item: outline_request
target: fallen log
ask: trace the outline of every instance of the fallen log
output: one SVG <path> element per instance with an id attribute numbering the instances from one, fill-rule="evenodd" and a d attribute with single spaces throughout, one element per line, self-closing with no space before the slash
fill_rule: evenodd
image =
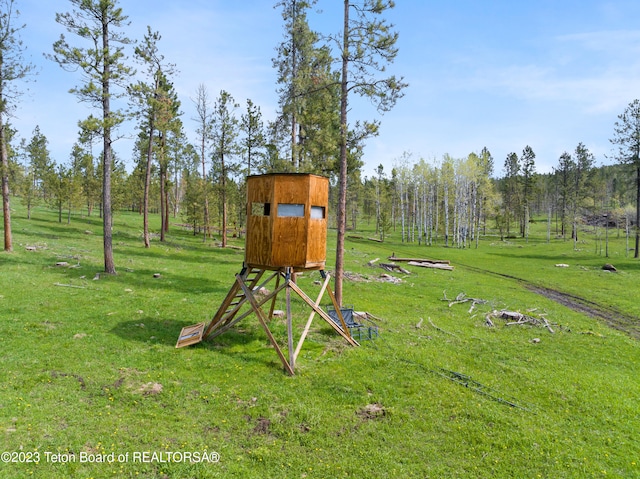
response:
<path id="1" fill-rule="evenodd" d="M 404 274 L 412 274 L 407 270 L 399 266 L 392 263 L 380 263 L 380 267 L 388 271 L 392 272 L 396 271 L 400 272 Z"/>
<path id="2" fill-rule="evenodd" d="M 410 261 L 409 260 L 408 265 L 413 266 L 436 269 L 447 270 L 451 271 L 454 270 L 454 267 L 448 264 L 438 263 L 424 262 L 414 261 Z"/>
<path id="3" fill-rule="evenodd" d="M 391 261 L 398 262 L 417 262 L 424 263 L 441 264 L 445 264 L 449 265 L 451 261 L 447 260 L 433 260 L 429 259 L 411 258 L 406 258 L 396 257 L 393 255 L 387 259 Z"/>

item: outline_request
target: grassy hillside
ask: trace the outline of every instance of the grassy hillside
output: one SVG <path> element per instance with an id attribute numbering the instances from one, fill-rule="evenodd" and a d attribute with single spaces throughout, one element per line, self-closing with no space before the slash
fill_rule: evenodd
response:
<path id="1" fill-rule="evenodd" d="M 74 217 L 70 225 L 59 224 L 55 213 L 39 208 L 29 221 L 19 206 L 14 213 L 14 253 L 0 253 L 0 452 L 1 478 L 121 478 L 324 478 L 347 477 L 372 478 L 529 478 L 640 477 L 638 341 L 634 336 L 640 309 L 637 298 L 640 261 L 625 257 L 624 240 L 610 231 L 610 259 L 598 253 L 592 235 L 585 233 L 576 252 L 572 242 L 556 240 L 547 245 L 542 229 L 528 241 L 487 238 L 475 250 L 401 244 L 397 233 L 381 244 L 363 239 L 347 240 L 345 302 L 379 317 L 380 338 L 353 349 L 317 319 L 299 357 L 294 378 L 287 376 L 254 315 L 246 318 L 233 330 L 213 340 L 184 349 L 174 349 L 181 327 L 211 318 L 242 267 L 243 251 L 218 247 L 174 226 L 165 245 L 155 240 L 148 251 L 142 245 L 140 216 L 126 213 L 115 217 L 114 239 L 117 276 L 95 276 L 102 268 L 100 219 Z M 452 260 L 454 272 L 405 266 L 412 274 L 392 274 L 403 280 L 400 284 L 378 281 L 384 270 L 367 265 L 372 260 L 392 255 Z M 624 316 L 622 331 L 534 292 L 538 285 L 590 300 L 610 314 Z M 506 320 L 494 319 L 494 327 L 486 326 L 485 315 L 503 309 L 549 320 L 554 332 L 534 325 L 506 325 Z M 313 297 L 317 296 L 319 273 L 304 274 L 298 284 Z M 308 307 L 294 299 L 293 310 L 300 330 L 309 314 Z M 459 293 L 486 301 L 470 310 L 471 302 L 448 305 Z M 282 344 L 287 331 L 282 319 L 273 319 L 271 328 Z M 335 240 L 331 232 L 328 266 L 331 270 Z M 607 261 L 620 270 L 611 274 L 600 269 Z M 284 294 L 276 307 L 284 310 Z"/>

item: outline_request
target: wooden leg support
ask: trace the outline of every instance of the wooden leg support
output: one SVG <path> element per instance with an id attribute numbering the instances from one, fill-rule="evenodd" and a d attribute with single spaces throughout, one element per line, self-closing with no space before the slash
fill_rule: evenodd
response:
<path id="1" fill-rule="evenodd" d="M 313 307 L 304 329 L 302 333 L 294 353 L 294 360 L 297 358 L 301 349 L 305 339 L 310 329 L 313 320 L 316 314 L 316 311 Z M 314 303 L 318 308 L 320 304 L 329 283 L 330 277 L 331 276 L 327 275 L 324 281 L 319 294 L 315 303 Z"/>
<path id="2" fill-rule="evenodd" d="M 294 375 L 294 370 L 287 360 L 272 334 L 266 322 L 266 319 L 255 298 L 252 292 L 245 284 L 241 276 L 236 274 L 236 280 L 243 290 L 245 295 L 250 303 L 252 308 L 256 314 L 260 323 L 281 360 L 285 369 L 290 375 Z"/>
<path id="3" fill-rule="evenodd" d="M 274 273 L 259 285 L 258 284 L 265 270 L 243 268 L 242 272 L 236 275 L 236 280 L 213 319 L 203 332 L 202 339 L 220 335 L 251 314 L 255 313 L 271 344 L 274 348 L 280 359 L 286 372 L 294 376 L 295 363 L 310 329 L 316 313 L 352 346 L 359 346 L 358 342 L 352 338 L 340 310 L 335 297 L 329 286 L 330 276 L 321 271 L 324 281 L 315 302 L 293 281 L 293 268 L 285 268 Z M 272 318 L 277 296 L 284 289 L 286 290 L 287 340 L 288 359 L 285 355 L 269 328 L 268 321 Z M 294 350 L 294 328 L 291 307 L 291 293 L 292 289 L 311 308 L 311 312 Z M 342 327 L 335 323 L 320 306 L 324 293 L 328 293 L 335 308 Z M 269 282 L 276 278 L 275 290 L 258 300 L 253 293 Z M 269 302 L 269 312 L 267 317 L 261 308 Z M 240 310 L 248 302 L 252 308 L 239 314 Z M 199 338 L 189 343 L 201 341 Z M 204 323 L 198 326 L 204 329 Z M 187 343 L 188 337 L 183 342 Z M 280 283 L 283 276 L 284 281 Z"/>
<path id="4" fill-rule="evenodd" d="M 290 283 L 289 286 L 292 289 L 319 315 L 339 334 L 350 344 L 353 346 L 359 346 L 359 343 L 352 338 L 349 333 L 348 328 L 341 329 L 328 315 L 327 313 L 320 308 L 294 283 Z"/>

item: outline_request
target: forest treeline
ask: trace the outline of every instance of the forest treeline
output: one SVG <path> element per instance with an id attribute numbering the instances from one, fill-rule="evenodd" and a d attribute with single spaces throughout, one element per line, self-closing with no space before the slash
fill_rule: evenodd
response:
<path id="1" fill-rule="evenodd" d="M 403 242 L 461 247 L 474 247 L 482 235 L 496 235 L 502 238 L 527 236 L 529 223 L 534 219 L 550 221 L 550 233 L 555 237 L 576 238 L 576 233 L 584 224 L 629 227 L 635 225 L 634 178 L 627 165 L 595 166 L 593 155 L 580 143 L 573 152 L 562 155 L 552 173 L 536 174 L 531 147 L 526 147 L 521 154 L 510 153 L 504 162 L 503 175 L 495 175 L 495 161 L 487 147 L 462 159 L 446 155 L 440 160 L 419 158 L 407 153 L 393 161 L 393 166 L 388 172 L 381 164 L 373 177 L 361 177 L 358 169 L 349 178 L 346 215 L 349 229 L 357 229 L 359 221 L 372 225 L 381 240 L 391 231 L 400 231 Z M 194 234 L 222 239 L 223 205 L 227 201 L 228 233 L 241 237 L 246 222 L 245 181 L 247 173 L 258 174 L 291 170 L 287 160 L 280 167 L 256 160 L 253 166 L 246 165 L 227 177 L 224 200 L 218 173 L 214 169 L 203 178 L 201 158 L 195 145 L 186 142 L 170 141 L 164 166 L 156 160 L 152 165 L 149 195 L 151 214 L 163 215 L 162 230 L 167 231 L 171 224 L 189 228 Z M 101 215 L 101 157 L 92 153 L 91 137 L 73 147 L 71 165 L 54 162 L 50 157 L 45 136 L 36 128 L 30 141 L 22 140 L 10 153 L 12 194 L 25 206 L 28 216 L 34 206 L 45 204 L 57 210 L 59 222 L 71 222 L 75 216 Z M 128 173 L 123 162 L 116 161 L 113 171 L 112 196 L 114 210 L 127 210 L 142 213 L 146 166 L 142 160 Z M 334 228 L 337 191 L 335 170 L 312 170 L 331 177 L 331 218 Z M 210 206 L 205 216 L 205 200 Z M 160 242 L 165 237 L 157 230 Z"/>

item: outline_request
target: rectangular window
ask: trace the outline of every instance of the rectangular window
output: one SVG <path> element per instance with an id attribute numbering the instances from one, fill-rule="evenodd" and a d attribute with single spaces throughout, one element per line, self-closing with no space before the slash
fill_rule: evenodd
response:
<path id="1" fill-rule="evenodd" d="M 270 216 L 270 203 L 263 203 L 256 202 L 252 203 L 251 211 L 251 215 L 254 216 Z"/>
<path id="2" fill-rule="evenodd" d="M 325 207 L 319 206 L 312 206 L 311 209 L 311 219 L 324 219 L 325 217 Z"/>
<path id="3" fill-rule="evenodd" d="M 277 217 L 304 217 L 304 204 L 278 204 L 278 212 Z"/>

